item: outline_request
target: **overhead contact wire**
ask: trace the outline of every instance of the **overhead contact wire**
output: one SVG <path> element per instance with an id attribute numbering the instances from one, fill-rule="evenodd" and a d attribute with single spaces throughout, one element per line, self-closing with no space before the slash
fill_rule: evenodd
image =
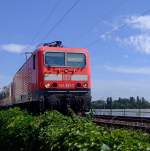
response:
<path id="1" fill-rule="evenodd" d="M 57 0 L 50 12 L 48 14 L 40 25 L 39 28 L 38 32 L 36 33 L 31 42 L 32 43 L 36 40 L 39 35 L 41 31 L 40 29 L 41 29 L 44 24 L 45 24 L 47 20 L 51 21 L 51 18 L 54 13 L 59 5 L 60 4 L 60 0 Z"/>
<path id="2" fill-rule="evenodd" d="M 81 0 L 79 0 L 75 1 L 75 2 L 64 14 L 54 25 L 42 39 L 43 40 L 45 40 L 55 29 L 64 19 L 75 7 L 80 1 Z"/>

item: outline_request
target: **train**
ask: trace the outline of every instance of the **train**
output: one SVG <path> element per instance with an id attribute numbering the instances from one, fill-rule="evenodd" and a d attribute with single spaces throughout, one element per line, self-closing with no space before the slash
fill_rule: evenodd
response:
<path id="1" fill-rule="evenodd" d="M 1 90 L 0 95 L 0 107 L 11 106 L 18 106 L 29 109 L 35 111 L 41 111 L 49 109 L 55 109 L 64 112 L 70 107 L 74 112 L 86 112 L 90 110 L 91 102 L 91 81 L 90 60 L 90 56 L 88 50 L 84 48 L 72 48 L 64 47 L 61 41 L 55 41 L 53 42 L 40 44 L 31 54 L 27 59 L 20 69 L 15 74 L 11 83 L 7 88 L 7 91 Z"/>

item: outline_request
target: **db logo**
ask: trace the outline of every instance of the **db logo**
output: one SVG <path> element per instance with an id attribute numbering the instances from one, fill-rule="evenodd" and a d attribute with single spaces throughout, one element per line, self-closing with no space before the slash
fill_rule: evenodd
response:
<path id="1" fill-rule="evenodd" d="M 62 76 L 62 80 L 65 81 L 70 81 L 71 79 L 71 75 L 69 74 L 63 74 Z"/>

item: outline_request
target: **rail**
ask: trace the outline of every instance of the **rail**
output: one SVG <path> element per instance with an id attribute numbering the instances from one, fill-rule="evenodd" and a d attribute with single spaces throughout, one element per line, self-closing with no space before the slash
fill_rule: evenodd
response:
<path id="1" fill-rule="evenodd" d="M 129 117 L 125 116 L 115 116 L 99 115 L 94 115 L 93 120 L 93 122 L 99 125 L 105 125 L 114 127 L 118 127 L 120 128 L 122 127 L 127 128 L 138 129 L 143 130 L 149 132 L 150 132 L 150 118 L 148 117 L 135 117 L 127 116 Z"/>

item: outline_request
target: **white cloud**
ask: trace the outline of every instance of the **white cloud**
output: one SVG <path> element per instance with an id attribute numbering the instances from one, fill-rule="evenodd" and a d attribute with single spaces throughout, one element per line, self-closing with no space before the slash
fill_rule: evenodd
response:
<path id="1" fill-rule="evenodd" d="M 126 19 L 125 18 L 125 23 L 129 24 L 131 27 L 143 30 L 150 30 L 150 15 L 147 15 L 143 16 L 131 16 Z"/>
<path id="2" fill-rule="evenodd" d="M 131 16 L 124 20 L 129 26 L 129 27 L 141 30 L 143 31 L 141 33 L 137 35 L 133 34 L 125 38 L 116 38 L 117 41 L 125 45 L 130 46 L 134 48 L 140 52 L 147 54 L 150 54 L 150 15 L 147 15 L 143 16 Z"/>
<path id="3" fill-rule="evenodd" d="M 26 51 L 27 48 L 31 48 L 30 47 L 29 45 L 25 45 L 21 44 L 9 43 L 11 44 L 4 44 L 0 45 L 0 49 L 1 51 L 5 51 L 13 53 L 20 53 Z"/>
<path id="4" fill-rule="evenodd" d="M 135 36 L 133 35 L 126 38 L 124 38 L 116 37 L 115 40 L 120 43 L 124 45 L 133 47 L 137 50 L 142 53 L 149 54 L 150 54 L 150 35 L 148 34 L 141 34 L 139 35 L 135 35 Z"/>
<path id="5" fill-rule="evenodd" d="M 103 34 L 100 35 L 100 37 L 104 40 L 108 39 L 112 39 L 118 42 L 119 43 L 123 44 L 125 46 L 131 47 L 136 50 L 142 53 L 149 54 L 150 54 L 150 15 L 146 15 L 144 16 L 130 16 L 125 18 L 121 20 L 120 21 L 120 25 L 115 25 L 113 29 L 112 27 L 112 30 L 108 31 Z M 124 37 L 124 38 L 120 36 L 113 36 L 113 34 L 114 32 L 119 30 L 118 35 L 120 32 L 121 36 L 123 34 L 123 30 L 122 32 L 124 26 L 126 26 L 128 28 L 128 32 L 125 32 L 129 35 Z M 134 33 L 133 29 L 137 29 L 135 33 Z"/>
<path id="6" fill-rule="evenodd" d="M 150 75 L 150 67 L 120 67 L 122 66 L 114 67 L 106 65 L 103 67 L 108 71 L 119 73 L 132 74 L 137 74 Z"/>
<path id="7" fill-rule="evenodd" d="M 105 40 L 107 39 L 105 38 L 109 39 L 107 38 L 112 38 L 112 34 L 116 31 L 120 29 L 120 28 L 124 26 L 124 24 L 119 24 L 121 25 L 114 25 L 112 29 L 110 31 L 104 32 L 104 33 L 99 35 L 99 37 Z"/>

